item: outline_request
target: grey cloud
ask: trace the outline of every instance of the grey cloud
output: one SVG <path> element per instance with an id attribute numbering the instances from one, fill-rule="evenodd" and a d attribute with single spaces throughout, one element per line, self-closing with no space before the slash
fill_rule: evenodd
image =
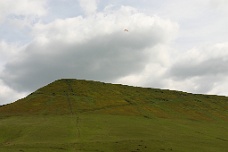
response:
<path id="1" fill-rule="evenodd" d="M 224 96 L 224 91 L 222 91 L 227 85 L 226 81 L 228 72 L 228 60 L 227 47 L 227 43 L 222 43 L 224 44 L 219 44 L 205 47 L 200 49 L 191 50 L 175 63 L 172 64 L 165 74 L 166 79 L 169 79 L 174 88 L 181 89 L 188 88 L 187 92 L 200 93 L 213 93 L 215 90 L 217 95 L 222 93 Z M 187 86 L 190 85 L 191 87 Z"/>
<path id="2" fill-rule="evenodd" d="M 165 42 L 165 35 L 159 34 L 155 31 L 141 30 L 143 31 L 129 32 L 127 33 L 123 31 L 107 35 L 96 37 L 80 44 L 72 44 L 70 45 L 60 41 L 58 42 L 52 41 L 46 47 L 38 44 L 32 43 L 24 50 L 24 54 L 18 57 L 16 61 L 12 61 L 7 64 L 6 65 L 1 78 L 4 82 L 13 88 L 24 91 L 33 90 L 56 79 L 69 77 L 71 78 L 92 79 L 106 81 L 110 81 L 126 75 L 142 71 L 149 58 L 148 54 L 144 50 L 145 48 L 152 47 L 159 43 Z M 39 49 L 46 50 L 48 53 L 40 53 Z M 49 50 L 52 50 L 53 54 L 48 54 Z"/>
<path id="3" fill-rule="evenodd" d="M 206 75 L 201 77 L 200 77 L 197 79 L 196 79 L 194 83 L 195 83 L 196 87 L 194 91 L 198 93 L 207 93 L 211 91 L 215 86 L 216 83 L 222 83 L 224 81 L 224 77 L 213 75 Z"/>
<path id="4" fill-rule="evenodd" d="M 169 71 L 169 74 L 174 77 L 178 79 L 184 79 L 192 77 L 198 77 L 208 75 L 215 75 L 220 74 L 218 75 L 223 75 L 228 73 L 228 66 L 227 68 L 228 62 L 228 56 L 226 57 L 224 57 L 208 59 L 204 61 L 198 63 L 194 63 L 194 60 L 187 62 L 181 63 L 177 63 L 173 65 Z"/>

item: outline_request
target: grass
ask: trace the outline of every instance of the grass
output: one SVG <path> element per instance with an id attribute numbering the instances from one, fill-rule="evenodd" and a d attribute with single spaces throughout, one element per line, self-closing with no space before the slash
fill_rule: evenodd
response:
<path id="1" fill-rule="evenodd" d="M 49 115 L 45 116 L 26 116 L 2 118 L 0 121 L 0 152 L 27 151 L 35 152 L 40 151 L 80 151 L 84 152 L 89 151 L 96 151 L 113 152 L 117 151 L 122 152 L 127 151 L 132 152 L 140 151 L 144 152 L 159 151 L 174 151 L 179 152 L 195 151 L 204 152 L 217 151 L 222 152 L 227 150 L 228 135 L 227 122 L 221 121 L 211 122 L 201 121 L 166 119 L 160 118 L 150 119 L 139 116 L 104 115 L 96 114 L 83 114 L 79 115 L 75 115 L 53 116 Z"/>
<path id="2" fill-rule="evenodd" d="M 209 152 L 225 152 L 228 148 L 228 108 L 228 97 L 199 95 L 175 91 L 146 88 L 133 87 L 121 85 L 116 85 L 90 81 L 62 79 L 54 82 L 44 87 L 39 89 L 25 98 L 8 105 L 0 106 L 0 152 L 61 152 L 66 151 L 89 152 L 156 152 L 165 151 L 186 152 L 190 151 Z"/>

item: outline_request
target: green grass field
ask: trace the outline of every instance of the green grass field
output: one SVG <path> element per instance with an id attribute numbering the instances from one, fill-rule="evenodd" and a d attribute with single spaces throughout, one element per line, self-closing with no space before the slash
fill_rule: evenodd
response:
<path id="1" fill-rule="evenodd" d="M 228 148 L 228 127 L 227 129 L 228 123 L 223 121 L 215 121 L 211 122 L 205 121 L 181 120 L 157 118 L 149 119 L 144 117 L 136 116 L 106 115 L 90 114 L 85 114 L 81 115 L 47 116 L 25 116 L 0 118 L 0 152 L 14 152 L 18 151 L 31 152 L 49 152 L 68 151 L 85 152 L 89 151 L 93 152 L 139 152 L 168 151 L 183 152 L 187 151 L 210 152 L 225 152 Z"/>
<path id="2" fill-rule="evenodd" d="M 228 97 L 197 95 L 182 92 L 156 89 L 134 87 L 119 85 L 107 84 L 98 82 L 77 80 L 59 80 L 39 89 L 25 98 L 8 105 L 0 106 L 0 152 L 61 152 L 65 151 L 80 152 L 160 152 L 164 151 L 185 152 L 226 152 L 228 148 Z"/>

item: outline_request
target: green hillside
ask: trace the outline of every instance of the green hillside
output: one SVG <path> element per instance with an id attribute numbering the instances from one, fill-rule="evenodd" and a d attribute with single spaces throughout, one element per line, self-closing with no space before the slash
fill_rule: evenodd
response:
<path id="1" fill-rule="evenodd" d="M 3 151 L 29 151 L 33 152 L 38 151 L 76 151 L 83 152 L 89 151 L 104 152 L 139 152 L 168 151 L 206 151 L 204 152 L 216 151 L 225 152 L 228 148 L 228 98 L 220 96 L 199 95 L 175 91 L 146 88 L 134 87 L 117 84 L 109 84 L 100 82 L 70 79 L 62 79 L 54 82 L 44 87 L 39 89 L 28 96 L 13 103 L 8 105 L 0 106 L 0 152 Z"/>

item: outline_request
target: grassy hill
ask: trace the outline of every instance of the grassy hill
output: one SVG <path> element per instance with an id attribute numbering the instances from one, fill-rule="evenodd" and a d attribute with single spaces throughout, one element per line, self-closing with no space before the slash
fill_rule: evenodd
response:
<path id="1" fill-rule="evenodd" d="M 32 151 L 79 151 L 122 152 L 138 152 L 167 151 L 198 151 L 202 152 L 215 151 L 225 152 L 228 148 L 228 98 L 220 96 L 197 95 L 176 91 L 134 87 L 117 84 L 109 84 L 100 82 L 69 79 L 62 79 L 54 82 L 44 87 L 39 89 L 25 98 L 19 100 L 11 104 L 0 107 L 0 151 Z"/>

